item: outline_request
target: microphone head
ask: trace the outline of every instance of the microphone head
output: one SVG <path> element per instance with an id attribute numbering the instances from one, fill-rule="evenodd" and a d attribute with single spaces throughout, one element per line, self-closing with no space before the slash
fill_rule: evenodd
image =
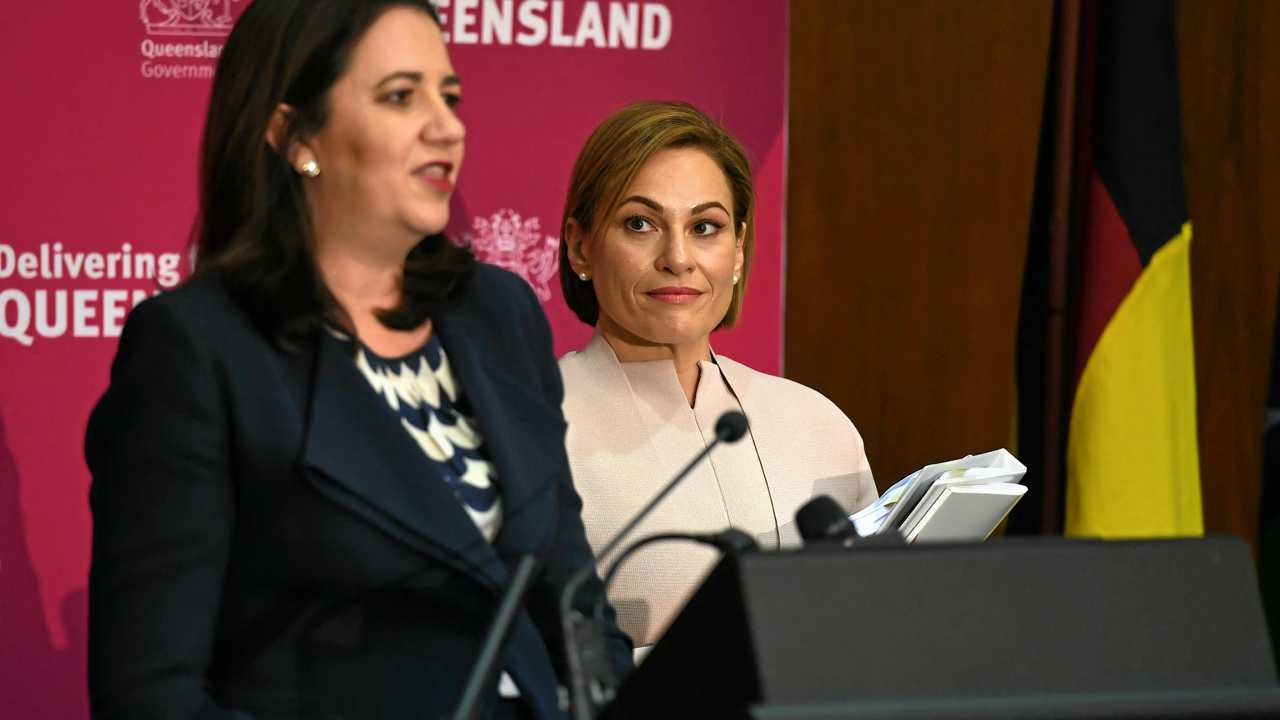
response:
<path id="1" fill-rule="evenodd" d="M 710 536 L 710 542 L 724 553 L 739 553 L 753 551 L 757 551 L 759 547 L 754 538 L 745 532 L 735 527 L 729 527 L 724 530 Z"/>
<path id="2" fill-rule="evenodd" d="M 796 512 L 795 521 L 801 537 L 807 542 L 811 541 L 832 540 L 855 536 L 855 530 L 844 509 L 830 495 L 821 495 L 810 500 Z"/>
<path id="3" fill-rule="evenodd" d="M 748 427 L 748 422 L 745 415 L 736 411 L 727 411 L 718 418 L 715 427 L 715 434 L 721 441 L 729 443 L 737 442 L 746 434 Z"/>

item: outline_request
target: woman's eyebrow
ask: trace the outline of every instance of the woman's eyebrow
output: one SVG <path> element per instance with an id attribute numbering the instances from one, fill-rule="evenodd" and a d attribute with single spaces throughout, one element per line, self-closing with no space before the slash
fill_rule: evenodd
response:
<path id="1" fill-rule="evenodd" d="M 630 202 L 635 202 L 646 206 L 659 213 L 663 213 L 666 211 L 665 207 L 653 200 L 644 196 L 636 195 L 626 197 L 620 205 L 624 205 Z M 690 214 L 696 214 L 712 208 L 718 208 L 730 216 L 731 214 L 723 204 L 717 201 L 710 201 L 696 205 L 690 210 Z"/>
<path id="2" fill-rule="evenodd" d="M 660 204 L 653 200 L 644 196 L 636 195 L 625 198 L 620 205 L 625 205 L 626 203 L 635 202 L 646 206 L 659 213 L 665 212 L 665 208 Z"/>
<path id="3" fill-rule="evenodd" d="M 374 87 L 380 87 L 388 83 L 398 79 L 406 79 L 416 83 L 421 83 L 423 79 L 423 74 L 419 72 L 407 70 L 400 70 L 389 74 L 377 83 Z"/>
<path id="4" fill-rule="evenodd" d="M 691 214 L 696 214 L 711 208 L 718 208 L 727 214 L 731 216 L 731 214 L 719 201 L 710 201 L 695 206 L 690 210 Z"/>

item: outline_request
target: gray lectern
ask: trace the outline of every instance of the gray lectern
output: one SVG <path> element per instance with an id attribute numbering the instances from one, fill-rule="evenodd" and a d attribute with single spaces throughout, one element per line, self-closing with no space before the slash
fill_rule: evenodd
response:
<path id="1" fill-rule="evenodd" d="M 1212 718 L 1280 716 L 1280 694 L 1249 550 L 1235 538 L 1130 542 L 1011 539 L 968 545 L 852 548 L 822 547 L 787 553 L 759 553 L 726 558 L 713 571 L 644 662 L 624 685 L 608 716 L 619 718 L 692 717 L 782 719 L 889 718 Z"/>

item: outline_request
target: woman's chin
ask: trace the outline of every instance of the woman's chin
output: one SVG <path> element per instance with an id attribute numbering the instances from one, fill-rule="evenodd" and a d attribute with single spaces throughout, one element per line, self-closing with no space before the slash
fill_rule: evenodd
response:
<path id="1" fill-rule="evenodd" d="M 673 329 L 669 327 L 654 328 L 646 333 L 645 342 L 649 344 L 677 348 L 699 347 L 708 343 L 708 333 L 695 329 L 686 331 L 682 329 Z"/>
<path id="2" fill-rule="evenodd" d="M 414 233 L 420 236 L 431 236 L 443 233 L 447 227 L 450 217 L 447 207 L 440 209 L 434 209 L 417 212 L 406 218 L 404 224 L 408 227 L 413 229 Z"/>

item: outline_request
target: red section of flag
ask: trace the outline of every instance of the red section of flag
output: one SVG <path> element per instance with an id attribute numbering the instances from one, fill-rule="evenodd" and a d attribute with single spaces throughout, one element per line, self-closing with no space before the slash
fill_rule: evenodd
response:
<path id="1" fill-rule="evenodd" d="M 1078 291 L 1076 295 L 1079 299 L 1072 381 L 1072 388 L 1077 385 L 1086 363 L 1105 327 L 1141 274 L 1142 264 L 1130 235 L 1106 187 L 1094 171 L 1090 176 L 1087 218 L 1081 244 Z"/>

